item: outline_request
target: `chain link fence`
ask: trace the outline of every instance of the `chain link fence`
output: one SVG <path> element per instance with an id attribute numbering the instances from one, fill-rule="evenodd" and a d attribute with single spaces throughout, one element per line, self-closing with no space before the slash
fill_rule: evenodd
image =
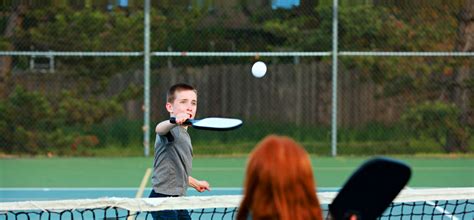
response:
<path id="1" fill-rule="evenodd" d="M 463 153 L 474 152 L 473 127 L 474 123 L 472 91 L 474 87 L 473 72 L 474 3 L 468 0 L 436 1 L 398 1 L 380 0 L 338 1 L 337 87 L 333 87 L 333 8 L 332 0 L 282 1 L 152 1 L 150 11 L 150 31 L 151 69 L 149 94 L 145 94 L 144 57 L 144 2 L 136 0 L 122 1 L 9 1 L 2 3 L 0 25 L 3 34 L 0 39 L 0 147 L 3 154 L 93 155 L 143 155 L 144 97 L 150 96 L 150 141 L 154 142 L 153 127 L 170 116 L 165 109 L 165 95 L 169 86 L 180 81 L 195 85 L 199 92 L 198 117 L 218 116 L 244 119 L 244 126 L 235 131 L 219 132 L 191 130 L 195 154 L 244 154 L 249 152 L 261 138 L 272 133 L 291 136 L 303 144 L 309 153 L 331 156 L 331 142 L 333 109 L 337 111 L 337 154 L 344 155 Z M 269 69 L 263 78 L 254 78 L 249 71 L 256 60 L 264 61 Z M 334 103 L 333 88 L 337 91 Z"/>

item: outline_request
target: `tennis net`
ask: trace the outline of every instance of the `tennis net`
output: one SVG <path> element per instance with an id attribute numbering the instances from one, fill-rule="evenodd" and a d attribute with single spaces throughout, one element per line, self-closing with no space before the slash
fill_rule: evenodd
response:
<path id="1" fill-rule="evenodd" d="M 242 196 L 238 195 L 230 196 L 208 196 L 134 199 L 130 198 L 106 198 L 69 200 L 8 202 L 0 203 L 0 219 L 152 219 L 151 211 L 187 209 L 193 219 L 235 219 Z M 433 189 L 415 189 L 403 190 L 385 212 L 380 219 L 452 219 L 456 220 L 465 219 L 474 220 L 474 188 L 437 188 Z M 318 196 L 323 207 L 326 219 L 328 206 L 338 192 L 320 192 Z"/>

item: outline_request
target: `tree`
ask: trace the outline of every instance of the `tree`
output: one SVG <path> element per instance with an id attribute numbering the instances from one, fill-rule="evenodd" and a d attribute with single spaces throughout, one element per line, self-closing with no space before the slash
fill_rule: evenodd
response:
<path id="1" fill-rule="evenodd" d="M 341 57 L 341 65 L 348 69 L 357 69 L 361 80 L 371 80 L 379 85 L 382 89 L 376 97 L 400 99 L 400 107 L 406 108 L 405 118 L 422 119 L 418 125 L 412 124 L 413 120 L 405 120 L 407 126 L 422 131 L 438 141 L 440 145 L 446 152 L 459 151 L 466 151 L 470 135 L 469 126 L 473 126 L 468 117 L 472 112 L 474 102 L 471 98 L 472 84 L 472 59 L 455 57 L 430 57 L 426 56 L 410 57 Z M 467 1 L 462 5 L 460 0 L 454 0 L 447 2 L 438 2 L 426 1 L 420 6 L 418 2 L 406 1 L 402 4 L 379 0 L 376 6 L 362 5 L 351 7 L 341 7 L 339 11 L 339 51 L 472 51 L 474 31 L 472 5 L 474 1 Z M 330 6 L 317 8 L 315 17 L 309 16 L 289 17 L 267 21 L 264 25 L 265 30 L 285 40 L 281 46 L 294 50 L 311 51 L 329 51 L 331 47 L 332 10 Z M 304 25 L 312 22 L 314 25 Z M 456 17 L 461 9 L 462 13 Z M 443 128 L 436 129 L 436 125 Z"/>
<path id="2" fill-rule="evenodd" d="M 427 62 L 431 67 L 426 69 L 424 80 L 413 78 L 409 79 L 405 78 L 405 81 L 411 81 L 410 85 L 414 90 L 418 88 L 430 88 L 429 92 L 423 91 L 419 91 L 430 101 L 418 103 L 419 99 L 413 99 L 415 101 L 403 116 L 407 125 L 412 128 L 415 133 L 423 133 L 435 139 L 443 148 L 444 152 L 467 152 L 469 141 L 471 137 L 472 121 L 470 117 L 473 112 L 474 101 L 471 97 L 473 88 L 472 65 L 470 58 L 447 58 L 440 62 Z M 452 16 L 455 22 L 450 22 L 458 25 L 451 29 L 457 28 L 457 33 L 449 37 L 442 35 L 438 38 L 445 38 L 444 45 L 438 45 L 438 48 L 443 48 L 450 44 L 455 52 L 470 52 L 474 50 L 474 24 L 473 20 L 474 16 L 474 1 L 466 0 L 464 4 L 460 4 L 459 10 L 456 17 Z"/>
<path id="3" fill-rule="evenodd" d="M 30 91 L 19 86 L 12 91 L 4 94 L 4 99 L 0 99 L 0 110 L 5 110 L 0 116 L 0 123 L 2 134 L 0 141 L 1 147 L 8 152 L 25 152 L 34 154 L 53 149 L 67 149 L 67 146 L 76 146 L 92 126 L 118 116 L 123 112 L 123 102 L 140 97 L 142 89 L 133 83 L 128 84 L 126 88 L 121 87 L 113 92 L 107 92 L 113 78 L 119 74 L 128 73 L 137 69 L 137 65 L 141 65 L 139 58 L 123 57 L 56 57 L 55 72 L 44 76 L 59 79 L 67 79 L 68 85 L 62 85 L 54 90 Z M 88 8 L 83 10 L 77 11 L 66 6 L 61 8 L 55 7 L 48 7 L 31 10 L 21 16 L 22 23 L 15 22 L 14 31 L 7 40 L 14 50 L 33 50 L 48 51 L 134 51 L 142 47 L 143 31 L 143 13 L 138 13 L 127 15 L 121 11 L 105 12 Z M 162 31 L 162 17 L 155 15 L 154 31 Z M 156 46 L 164 41 L 160 39 L 151 45 Z M 19 57 L 17 62 L 25 62 L 24 57 Z"/>
<path id="4" fill-rule="evenodd" d="M 21 3 L 20 3 L 11 8 L 14 9 L 10 12 L 4 32 L 3 37 L 0 38 L 0 49 L 3 50 L 10 51 L 15 49 L 14 45 L 10 43 L 9 39 L 13 38 L 15 28 L 22 25 L 23 20 L 23 16 L 25 12 L 26 7 Z M 10 77 L 12 65 L 12 56 L 1 56 L 0 59 L 0 99 L 4 99 L 8 96 L 10 88 Z"/>
<path id="5" fill-rule="evenodd" d="M 468 141 L 470 134 L 468 126 L 469 126 L 470 115 L 473 114 L 472 85 L 470 87 L 468 82 L 472 82 L 473 78 L 472 74 L 470 73 L 473 66 L 472 60 L 464 62 L 457 66 L 449 80 L 450 89 L 448 90 L 449 94 L 448 97 L 450 102 L 454 103 L 460 111 L 460 115 L 457 120 L 461 126 L 459 129 L 447 132 L 446 143 L 444 147 L 447 151 L 458 150 L 465 152 L 467 151 Z M 474 51 L 474 1 L 470 0 L 465 0 L 464 6 L 458 16 L 459 26 L 458 25 L 457 37 L 455 47 L 455 51 L 462 52 L 470 52 Z"/>

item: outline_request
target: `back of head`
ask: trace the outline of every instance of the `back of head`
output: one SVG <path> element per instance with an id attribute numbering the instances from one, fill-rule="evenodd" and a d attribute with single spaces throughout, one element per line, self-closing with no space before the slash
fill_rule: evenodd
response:
<path id="1" fill-rule="evenodd" d="M 193 91 L 197 94 L 197 90 L 192 86 L 188 84 L 182 83 L 178 83 L 176 84 L 175 84 L 168 89 L 167 98 L 167 102 L 171 103 L 175 100 L 176 96 L 176 92 L 188 90 L 192 90 Z"/>
<path id="2" fill-rule="evenodd" d="M 261 141 L 250 155 L 247 166 L 244 190 L 244 196 L 238 214 L 237 219 L 246 219 L 250 215 L 255 219 L 322 219 L 322 215 L 320 205 L 316 195 L 316 185 L 314 181 L 311 163 L 308 155 L 304 149 L 289 137 L 270 135 Z"/>

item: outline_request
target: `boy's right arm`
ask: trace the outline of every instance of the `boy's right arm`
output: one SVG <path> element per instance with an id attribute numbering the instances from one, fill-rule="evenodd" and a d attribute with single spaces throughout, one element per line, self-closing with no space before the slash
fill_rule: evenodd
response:
<path id="1" fill-rule="evenodd" d="M 166 120 L 161 122 L 156 126 L 155 130 L 158 135 L 165 135 L 174 127 L 178 125 L 176 124 L 174 124 L 169 121 L 170 120 Z"/>
<path id="2" fill-rule="evenodd" d="M 175 116 L 175 124 L 172 123 L 168 120 L 163 121 L 158 124 L 155 129 L 156 133 L 160 135 L 166 135 L 170 130 L 176 126 L 181 125 L 188 119 L 192 116 L 186 113 L 182 113 Z"/>

